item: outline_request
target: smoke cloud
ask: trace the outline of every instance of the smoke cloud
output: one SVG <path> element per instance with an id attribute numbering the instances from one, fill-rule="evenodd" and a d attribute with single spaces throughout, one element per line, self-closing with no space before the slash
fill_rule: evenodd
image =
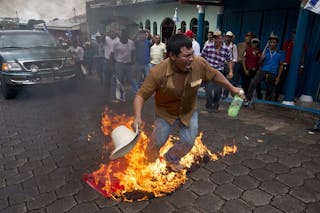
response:
<path id="1" fill-rule="evenodd" d="M 17 11 L 19 19 L 23 21 L 27 21 L 30 19 L 43 19 L 41 20 L 49 21 L 55 18 L 63 19 L 72 17 L 74 16 L 74 12 L 73 8 L 77 9 L 76 10 L 76 15 L 85 14 L 85 4 L 86 0 L 0 0 L 0 17 L 17 17 L 16 11 Z"/>

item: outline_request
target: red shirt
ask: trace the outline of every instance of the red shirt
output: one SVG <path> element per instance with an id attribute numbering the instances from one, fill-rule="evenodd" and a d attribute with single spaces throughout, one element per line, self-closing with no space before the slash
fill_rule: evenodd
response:
<path id="1" fill-rule="evenodd" d="M 286 54 L 285 55 L 285 63 L 290 64 L 291 57 L 294 43 L 292 39 L 288 40 L 286 40 L 283 45 L 283 48 L 282 46 L 283 52 L 284 50 Z"/>
<path id="2" fill-rule="evenodd" d="M 253 47 L 249 47 L 245 52 L 245 55 L 244 55 L 246 59 L 245 64 L 247 69 L 254 69 L 252 68 L 258 69 L 259 67 L 259 60 L 262 53 L 262 51 L 260 49 L 256 50 L 253 49 Z"/>

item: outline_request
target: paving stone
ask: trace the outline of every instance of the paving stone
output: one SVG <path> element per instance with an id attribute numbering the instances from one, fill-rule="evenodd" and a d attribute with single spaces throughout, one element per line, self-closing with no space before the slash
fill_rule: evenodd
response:
<path id="1" fill-rule="evenodd" d="M 5 164 L 4 163 L 5 170 L 15 169 L 24 165 L 27 161 L 26 157 L 25 159 L 21 159 L 17 160 L 16 159 L 8 162 Z"/>
<path id="2" fill-rule="evenodd" d="M 54 161 L 50 161 L 50 162 L 43 163 L 43 166 L 35 168 L 33 171 L 35 175 L 35 176 L 44 175 L 48 174 L 55 170 L 57 167 Z"/>
<path id="3" fill-rule="evenodd" d="M 306 203 L 309 203 L 317 201 L 317 199 L 316 192 L 310 188 L 304 187 L 305 186 L 301 186 L 299 187 L 295 187 L 291 189 L 290 194 L 296 198 L 297 198 Z"/>
<path id="4" fill-rule="evenodd" d="M 46 212 L 49 213 L 64 212 L 69 211 L 73 207 L 77 205 L 77 203 L 74 199 L 73 197 L 64 197 L 66 198 L 59 199 L 55 201 L 51 204 L 46 207 Z"/>
<path id="5" fill-rule="evenodd" d="M 300 177 L 292 175 L 293 174 L 281 174 L 276 177 L 276 179 L 285 184 L 291 187 L 298 186 L 302 185 L 304 181 L 304 179 Z"/>
<path id="6" fill-rule="evenodd" d="M 228 184 L 219 185 L 216 189 L 214 193 L 215 193 L 221 197 L 226 200 L 229 200 L 239 198 L 242 192 L 242 190 L 236 186 L 230 183 L 226 183 Z"/>
<path id="7" fill-rule="evenodd" d="M 270 163 L 277 162 L 278 160 L 276 156 L 274 156 L 267 154 L 259 154 L 261 155 L 257 155 L 257 159 L 263 161 L 265 163 Z"/>
<path id="8" fill-rule="evenodd" d="M 304 211 L 305 207 L 305 204 L 301 201 L 289 195 L 279 195 L 274 198 L 271 204 L 277 208 L 285 212 L 299 213 Z"/>
<path id="9" fill-rule="evenodd" d="M 30 189 L 23 189 L 22 191 L 18 191 L 14 193 L 8 195 L 9 197 L 10 206 L 11 205 L 13 205 L 28 201 L 30 201 L 35 197 L 39 196 L 39 192 L 37 190 L 33 190 L 29 188 Z"/>
<path id="10" fill-rule="evenodd" d="M 252 189 L 245 191 L 242 196 L 242 198 L 250 204 L 250 205 L 259 206 L 267 205 L 270 201 L 272 197 L 271 195 L 259 189 Z"/>
<path id="11" fill-rule="evenodd" d="M 42 165 L 41 161 L 30 161 L 26 162 L 23 166 L 19 167 L 18 168 L 19 172 L 27 172 L 32 170 L 38 167 L 42 166 Z"/>
<path id="12" fill-rule="evenodd" d="M 290 172 L 290 174 L 294 175 L 295 176 L 302 177 L 300 178 L 307 179 L 312 178 L 316 175 L 314 173 L 302 167 L 297 167 L 299 168 L 292 168 Z"/>
<path id="13" fill-rule="evenodd" d="M 209 161 L 205 167 L 210 171 L 215 172 L 224 170 L 224 169 L 228 166 L 220 161 Z"/>
<path id="14" fill-rule="evenodd" d="M 7 199 L 8 196 L 14 194 L 18 193 L 18 192 L 22 191 L 22 189 L 21 185 L 10 185 L 12 186 L 8 186 L 6 187 L 0 188 L 0 199 Z"/>
<path id="15" fill-rule="evenodd" d="M 303 163 L 298 159 L 294 157 L 296 156 L 292 155 L 288 155 L 290 156 L 286 156 L 279 158 L 279 162 L 286 166 L 290 168 L 298 167 Z"/>
<path id="16" fill-rule="evenodd" d="M 201 213 L 200 211 L 192 207 L 183 207 L 185 208 L 181 208 L 173 211 L 173 213 Z"/>
<path id="17" fill-rule="evenodd" d="M 175 208 L 167 201 L 170 199 L 166 198 L 160 198 L 151 200 L 150 201 L 149 205 L 148 205 L 142 209 L 141 213 L 147 213 L 151 212 L 155 213 L 168 212 L 172 212 Z M 131 211 L 129 212 L 133 212 L 135 211 Z"/>
<path id="18" fill-rule="evenodd" d="M 97 213 L 121 213 L 121 211 L 116 207 L 108 207 L 103 209 L 102 209 L 96 212 Z"/>
<path id="19" fill-rule="evenodd" d="M 83 203 L 81 204 L 80 204 L 72 208 L 69 212 L 70 213 L 94 213 L 98 211 L 99 209 L 95 203 Z"/>
<path id="20" fill-rule="evenodd" d="M 23 213 L 27 212 L 27 208 L 25 204 L 26 203 L 22 203 L 20 204 L 16 204 L 18 205 L 11 206 L 3 210 L 6 213 Z"/>
<path id="21" fill-rule="evenodd" d="M 180 185 L 180 190 L 186 190 L 190 188 L 194 181 L 195 180 L 189 179 L 188 179 L 185 184 L 184 183 L 181 187 Z M 214 184 L 213 182 L 212 184 Z"/>
<path id="22" fill-rule="evenodd" d="M 97 204 L 99 208 L 113 207 L 120 203 L 122 201 L 114 201 L 116 200 L 106 198 L 100 195 L 95 201 Z"/>
<path id="23" fill-rule="evenodd" d="M 208 194 L 213 191 L 214 191 L 217 186 L 217 185 L 208 180 L 197 180 L 199 181 L 194 181 L 189 189 L 198 195 L 203 195 Z"/>
<path id="24" fill-rule="evenodd" d="M 251 169 L 255 169 L 262 168 L 266 165 L 263 161 L 256 159 L 249 159 L 244 161 L 243 160 L 242 164 Z"/>
<path id="25" fill-rule="evenodd" d="M 289 168 L 286 166 L 280 163 L 276 162 L 274 163 L 268 163 L 266 167 L 265 168 L 277 174 L 286 173 L 289 171 Z"/>
<path id="26" fill-rule="evenodd" d="M 3 209 L 7 208 L 9 204 L 7 199 L 0 199 L 0 210 Z"/>
<path id="27" fill-rule="evenodd" d="M 288 155 L 288 153 L 282 150 L 281 151 L 278 147 L 275 149 L 270 150 L 269 149 L 268 154 L 276 157 L 282 157 Z"/>
<path id="28" fill-rule="evenodd" d="M 19 173 L 17 168 L 15 168 L 13 169 L 0 171 L 0 178 L 2 179 L 6 179 L 18 174 Z"/>
<path id="29" fill-rule="evenodd" d="M 270 205 L 266 205 L 264 206 L 255 208 L 253 212 L 254 213 L 281 213 L 283 212 L 279 210 Z"/>
<path id="30" fill-rule="evenodd" d="M 226 170 L 229 173 L 235 176 L 245 175 L 249 173 L 250 171 L 250 169 L 246 168 L 248 167 L 243 166 L 240 164 L 233 164 L 235 165 L 228 166 Z"/>
<path id="31" fill-rule="evenodd" d="M 42 208 L 40 209 L 28 211 L 28 213 L 47 213 L 45 209 L 46 208 Z"/>
<path id="32" fill-rule="evenodd" d="M 275 174 L 271 171 L 267 170 L 263 168 L 259 169 L 256 169 L 251 171 L 249 174 L 255 178 L 261 181 L 270 180 L 274 178 L 275 176 Z"/>
<path id="33" fill-rule="evenodd" d="M 54 192 L 49 192 L 51 193 L 45 193 L 33 198 L 33 199 L 27 202 L 28 209 L 31 210 L 38 209 L 44 207 L 48 205 L 56 200 L 56 197 Z"/>
<path id="34" fill-rule="evenodd" d="M 49 176 L 54 179 L 54 178 L 59 177 L 66 177 L 70 176 L 74 172 L 72 167 L 70 165 L 69 167 L 57 168 L 56 168 L 49 173 Z"/>
<path id="35" fill-rule="evenodd" d="M 65 197 L 72 196 L 78 193 L 83 187 L 81 183 L 80 182 L 72 181 L 73 182 L 68 182 L 64 185 L 57 189 L 56 190 L 57 197 L 60 198 Z"/>
<path id="36" fill-rule="evenodd" d="M 285 194 L 289 191 L 289 187 L 287 185 L 283 184 L 278 181 L 274 179 L 273 180 L 263 181 L 261 185 L 258 187 L 265 191 L 273 195 Z"/>
<path id="37" fill-rule="evenodd" d="M 169 203 L 170 201 L 170 203 L 178 208 L 186 207 L 187 206 L 191 206 L 192 204 L 198 197 L 197 195 L 189 191 L 185 190 L 179 190 L 174 193 L 170 195 Z"/>
<path id="38" fill-rule="evenodd" d="M 233 176 L 228 173 L 224 171 L 218 171 L 220 172 L 215 172 L 210 175 L 210 181 L 211 179 L 214 183 L 219 184 L 228 183 L 232 182 L 232 181 L 234 177 L 235 176 Z"/>
<path id="39" fill-rule="evenodd" d="M 222 162 L 228 165 L 238 164 L 241 163 L 242 159 L 241 159 L 235 155 L 228 155 L 228 156 L 220 160 L 222 161 Z"/>
<path id="40" fill-rule="evenodd" d="M 27 171 L 29 172 L 20 173 L 14 176 L 12 176 L 6 180 L 7 185 L 19 184 L 33 177 L 33 173 L 31 171 Z"/>
<path id="41" fill-rule="evenodd" d="M 53 179 L 47 179 L 40 181 L 36 181 L 38 182 L 38 186 L 40 191 L 40 193 L 49 192 L 55 190 L 59 188 L 65 184 L 65 182 L 64 178 L 57 178 Z"/>
<path id="42" fill-rule="evenodd" d="M 217 196 L 213 194 L 207 194 L 209 195 L 202 196 L 197 199 L 194 203 L 194 208 L 195 208 L 201 212 L 215 212 L 219 211 L 222 207 L 224 203 L 222 199 L 221 199 Z"/>
<path id="43" fill-rule="evenodd" d="M 227 201 L 222 209 L 222 212 L 225 213 L 251 213 L 252 211 L 251 207 L 243 201 L 239 199 L 234 199 L 236 200 L 231 200 Z"/>
<path id="44" fill-rule="evenodd" d="M 307 204 L 306 213 L 319 213 L 320 206 L 320 202 L 319 201 L 317 202 Z"/>
<path id="45" fill-rule="evenodd" d="M 237 185 L 239 187 L 244 190 L 250 189 L 258 187 L 259 183 L 259 181 L 252 177 L 248 175 L 242 175 L 244 176 L 239 176 L 234 178 L 233 184 Z"/>
<path id="46" fill-rule="evenodd" d="M 209 170 L 205 169 L 200 167 L 201 168 L 196 169 L 195 171 L 191 172 L 190 177 L 191 178 L 194 180 L 207 179 L 208 179 L 211 173 Z"/>
<path id="47" fill-rule="evenodd" d="M 317 163 L 313 161 L 305 161 L 307 162 L 303 162 L 303 167 L 311 171 L 316 173 L 319 172 L 320 172 L 320 164 Z"/>
<path id="48" fill-rule="evenodd" d="M 120 202 L 118 206 L 122 212 L 130 212 L 135 213 L 142 212 L 142 210 L 151 202 L 149 201 L 141 201 L 139 202 L 135 202 L 131 203 L 127 202 Z M 167 198 L 163 199 L 164 198 L 158 198 L 156 199 L 163 200 L 166 202 L 167 202 Z M 169 205 L 168 203 L 165 205 Z"/>
<path id="49" fill-rule="evenodd" d="M 320 193 L 320 180 L 312 179 L 307 179 L 306 181 L 305 179 L 304 186 L 313 190 L 319 193 Z"/>
<path id="50" fill-rule="evenodd" d="M 76 199 L 78 203 L 86 202 L 95 200 L 96 199 L 99 197 L 99 193 L 98 193 L 94 190 L 93 189 L 88 187 L 86 187 L 82 188 L 75 196 L 75 200 Z"/>

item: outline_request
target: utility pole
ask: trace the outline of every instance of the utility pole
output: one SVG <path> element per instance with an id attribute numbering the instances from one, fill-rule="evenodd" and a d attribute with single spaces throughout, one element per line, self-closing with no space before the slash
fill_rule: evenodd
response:
<path id="1" fill-rule="evenodd" d="M 74 16 L 74 21 L 77 22 L 76 9 L 77 8 L 73 8 Z"/>
<path id="2" fill-rule="evenodd" d="M 18 11 L 16 11 L 17 24 L 19 24 L 19 20 Z"/>

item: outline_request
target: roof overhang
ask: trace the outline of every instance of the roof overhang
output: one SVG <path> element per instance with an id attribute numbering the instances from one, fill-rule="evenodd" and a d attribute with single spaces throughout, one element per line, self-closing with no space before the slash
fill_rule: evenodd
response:
<path id="1" fill-rule="evenodd" d="M 224 0 L 179 0 L 179 3 L 184 4 L 189 4 L 204 5 L 219 6 L 223 6 L 223 4 Z"/>

